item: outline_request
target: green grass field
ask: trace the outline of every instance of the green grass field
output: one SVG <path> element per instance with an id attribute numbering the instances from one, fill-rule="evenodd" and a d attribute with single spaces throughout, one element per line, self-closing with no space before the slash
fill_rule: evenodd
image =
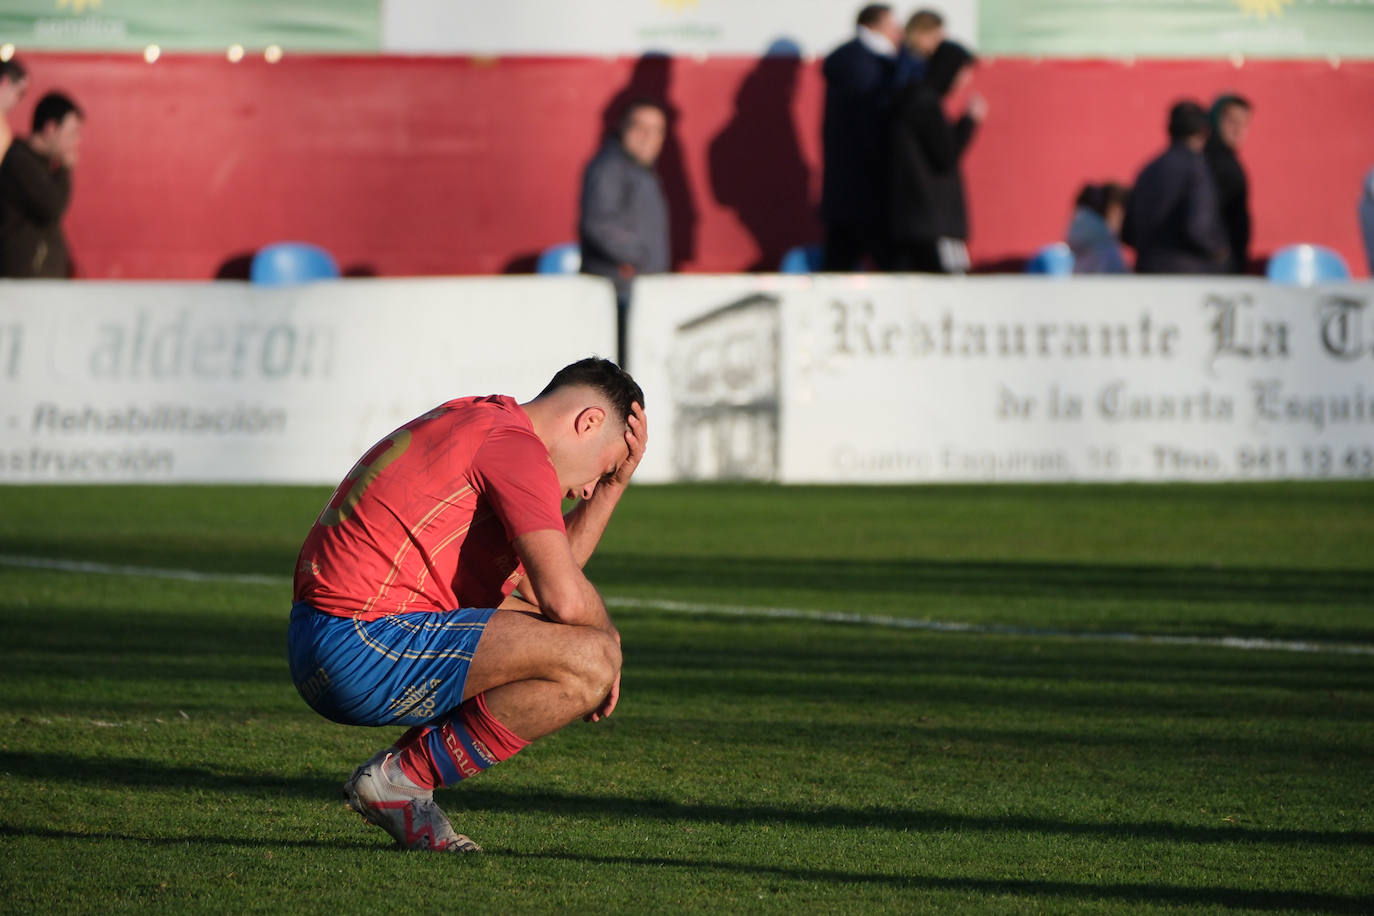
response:
<path id="1" fill-rule="evenodd" d="M 4 913 L 158 911 L 379 913 L 400 909 L 494 913 L 744 911 L 1071 913 L 1210 912 L 1374 913 L 1374 483 L 1247 486 L 875 488 L 639 487 L 630 492 L 588 572 L 613 603 L 626 645 L 623 703 L 607 723 L 573 726 L 438 799 L 487 852 L 465 857 L 402 853 L 343 807 L 338 788 L 354 766 L 398 731 L 339 727 L 315 716 L 296 695 L 285 670 L 284 637 L 295 551 L 328 492 L 309 488 L 0 488 L 0 909 Z M 883 618 L 979 625 L 966 633 L 903 628 Z M 98 572 L 21 565 L 23 558 L 97 563 Z M 1195 643 L 1106 638 L 1120 633 L 1203 638 Z M 198 570 L 200 580 L 114 569 Z M 1270 649 L 1228 648 L 1224 637 L 1269 641 Z M 854 613 L 867 619 L 837 624 L 806 614 Z M 738 608 L 781 608 L 792 616 L 763 617 Z"/>

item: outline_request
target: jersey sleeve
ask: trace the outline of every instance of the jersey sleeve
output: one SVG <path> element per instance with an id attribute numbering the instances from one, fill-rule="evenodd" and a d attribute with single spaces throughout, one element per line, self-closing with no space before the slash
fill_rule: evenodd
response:
<path id="1" fill-rule="evenodd" d="M 492 506 L 505 528 L 507 536 L 512 541 L 520 535 L 539 530 L 565 531 L 558 480 L 547 453 L 541 442 L 531 434 L 514 430 L 498 430 L 492 432 L 473 458 L 473 471 L 483 495 Z"/>

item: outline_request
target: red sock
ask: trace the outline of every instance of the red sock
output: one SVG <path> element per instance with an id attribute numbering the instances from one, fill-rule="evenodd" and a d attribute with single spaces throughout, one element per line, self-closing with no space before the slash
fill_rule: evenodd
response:
<path id="1" fill-rule="evenodd" d="M 452 784 L 462 779 L 476 775 L 493 765 L 512 756 L 529 743 L 512 732 L 492 716 L 487 708 L 484 695 L 480 694 L 465 702 L 437 728 L 431 727 L 401 750 L 395 759 L 402 772 L 417 786 L 430 789 Z"/>

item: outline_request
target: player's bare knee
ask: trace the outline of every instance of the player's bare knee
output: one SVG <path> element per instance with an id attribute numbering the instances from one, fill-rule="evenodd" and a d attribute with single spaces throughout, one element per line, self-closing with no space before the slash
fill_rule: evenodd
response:
<path id="1" fill-rule="evenodd" d="M 621 662 L 621 654 L 619 646 L 613 635 L 607 632 L 587 627 L 579 636 L 581 644 L 575 658 L 575 678 L 584 705 L 590 709 L 600 704 L 610 690 L 619 674 Z"/>
<path id="2" fill-rule="evenodd" d="M 610 690 L 620 673 L 622 662 L 621 648 L 617 639 L 611 633 L 604 633 L 599 645 L 602 654 L 601 659 L 603 668 L 601 678 L 604 688 L 601 692 L 602 697 Z"/>

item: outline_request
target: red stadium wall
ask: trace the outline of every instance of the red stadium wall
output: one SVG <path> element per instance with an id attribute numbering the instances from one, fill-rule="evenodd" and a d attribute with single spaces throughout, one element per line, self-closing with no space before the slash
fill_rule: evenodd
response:
<path id="1" fill-rule="evenodd" d="M 259 59 L 233 64 L 218 56 L 165 55 L 153 66 L 132 55 L 32 54 L 25 58 L 34 78 L 28 100 L 12 121 L 20 127 L 37 97 L 49 88 L 67 89 L 89 113 L 68 231 L 81 276 L 93 278 L 203 278 L 244 273 L 247 255 L 273 239 L 304 239 L 323 244 L 352 272 L 384 275 L 485 273 L 529 269 L 541 247 L 574 237 L 579 176 L 612 109 L 632 95 L 667 97 L 677 116 L 661 167 L 672 202 L 676 261 L 690 272 L 771 269 L 787 247 L 820 239 L 813 203 L 818 199 L 822 84 L 816 64 L 784 59 L 498 59 L 291 56 L 272 66 Z M 1165 109 L 1176 97 L 1238 90 L 1256 103 L 1256 117 L 1244 158 L 1251 173 L 1258 255 L 1295 240 L 1338 248 L 1358 275 L 1367 275 L 1355 214 L 1361 179 L 1374 162 L 1374 62 L 1182 62 L 1115 63 L 1002 59 L 983 64 L 977 82 L 992 111 L 967 160 L 975 260 L 986 266 L 1018 258 L 1062 234 L 1074 194 L 1083 180 L 1128 179 L 1162 146 Z"/>

